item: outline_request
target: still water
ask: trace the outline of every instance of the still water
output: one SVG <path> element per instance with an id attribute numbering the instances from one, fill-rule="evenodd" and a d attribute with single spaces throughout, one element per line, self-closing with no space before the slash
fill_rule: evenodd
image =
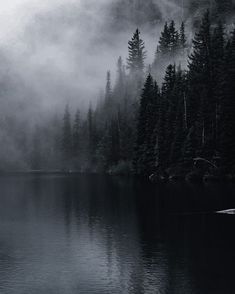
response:
<path id="1" fill-rule="evenodd" d="M 0 177 L 0 294 L 7 294 L 104 294 L 108 293 L 161 294 L 169 293 L 190 294 L 220 294 L 235 293 L 235 215 L 214 214 L 214 210 L 235 208 L 235 187 L 231 185 L 198 185 L 174 184 L 157 186 L 140 180 L 94 176 L 60 176 L 36 176 Z"/>

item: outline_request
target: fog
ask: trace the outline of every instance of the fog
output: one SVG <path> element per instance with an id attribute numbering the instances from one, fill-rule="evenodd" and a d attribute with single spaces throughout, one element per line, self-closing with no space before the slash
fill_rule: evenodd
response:
<path id="1" fill-rule="evenodd" d="M 174 19 L 178 30 L 181 21 L 186 21 L 186 35 L 191 41 L 191 24 L 199 14 L 199 9 L 203 10 L 206 3 L 207 7 L 210 0 L 200 0 L 200 4 L 191 0 L 64 0 L 10 0 L 1 4 L 0 17 L 0 137 L 2 144 L 0 151 L 0 169 L 18 165 L 23 167 L 33 160 L 34 153 L 43 154 L 48 169 L 50 161 L 58 162 L 57 150 L 61 154 L 61 140 L 63 113 L 67 103 L 71 114 L 71 122 L 74 122 L 74 114 L 78 108 L 84 113 L 92 102 L 93 109 L 105 90 L 107 70 L 111 70 L 112 86 L 115 84 L 118 59 L 121 55 L 125 64 L 128 53 L 128 43 L 137 27 L 139 28 L 146 47 L 147 55 L 145 62 L 147 74 L 149 64 L 153 63 L 160 33 L 165 22 Z M 173 60 L 165 60 L 154 69 L 152 73 L 160 82 L 168 62 L 180 62 L 182 67 L 187 66 L 187 54 L 181 54 L 178 59 L 175 55 Z M 128 94 L 130 106 L 132 98 L 138 99 L 139 93 L 134 87 L 129 85 Z M 190 6 L 192 2 L 197 6 L 193 11 Z M 100 120 L 105 119 L 101 114 Z M 133 106 L 129 112 L 134 111 Z"/>
<path id="2" fill-rule="evenodd" d="M 175 17 L 182 18 L 182 11 L 175 1 L 144 1 L 98 0 L 52 0 L 48 1 L 30 0 L 10 0 L 1 4 L 0 21 L 0 41 L 1 83 L 2 87 L 1 106 L 5 114 L 13 110 L 14 116 L 20 106 L 27 114 L 35 118 L 39 113 L 40 108 L 43 113 L 62 109 L 67 102 L 82 108 L 92 101 L 96 100 L 100 92 L 104 88 L 106 71 L 110 69 L 115 75 L 117 58 L 121 55 L 125 59 L 127 55 L 127 43 L 136 27 L 140 27 L 148 54 L 147 64 L 152 62 L 160 28 L 163 20 Z"/>

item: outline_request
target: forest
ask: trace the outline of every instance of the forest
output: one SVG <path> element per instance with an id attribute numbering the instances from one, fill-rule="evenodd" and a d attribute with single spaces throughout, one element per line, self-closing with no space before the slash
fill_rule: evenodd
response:
<path id="1" fill-rule="evenodd" d="M 190 37 L 191 28 L 184 22 L 179 23 L 172 20 L 168 21 L 163 25 L 159 40 L 156 43 L 156 52 L 152 64 L 146 64 L 146 52 L 144 39 L 138 27 L 128 42 L 128 57 L 125 61 L 120 55 L 114 80 L 111 72 L 107 71 L 105 90 L 96 103 L 91 102 L 88 110 L 85 114 L 78 106 L 76 110 L 68 104 L 65 105 L 64 114 L 54 115 L 47 124 L 34 126 L 27 137 L 21 134 L 13 134 L 23 155 L 17 168 L 17 159 L 5 160 L 1 157 L 1 171 L 19 170 L 36 171 L 51 171 L 118 174 L 177 178 L 218 177 L 233 176 L 235 172 L 235 96 L 235 29 L 225 23 L 224 16 L 229 10 L 230 0 L 228 6 L 224 5 L 222 11 L 217 4 L 220 18 L 215 11 L 206 10 L 200 20 L 194 23 L 194 37 Z M 9 119 L 3 122 L 6 133 L 14 133 L 14 123 Z M 193 6 L 188 7 L 192 10 L 197 8 Z"/>
<path id="2" fill-rule="evenodd" d="M 55 168 L 67 171 L 96 172 L 115 174 L 133 174 L 145 176 L 149 176 L 154 173 L 169 174 L 174 177 L 186 175 L 195 170 L 211 173 L 215 176 L 235 173 L 235 115 L 234 86 L 235 76 L 235 30 L 227 33 L 221 21 L 216 24 L 211 23 L 209 10 L 204 15 L 192 43 L 191 50 L 184 23 L 177 29 L 174 21 L 165 24 L 156 50 L 155 61 L 145 72 L 145 47 L 138 28 L 133 35 L 128 45 L 129 55 L 126 66 L 120 56 L 117 63 L 117 77 L 113 86 L 111 79 L 111 74 L 108 70 L 105 94 L 100 100 L 95 108 L 91 105 L 85 118 L 78 110 L 73 118 L 70 112 L 69 105 L 66 106 L 54 151 L 57 155 Z M 43 142 L 39 142 L 40 134 L 35 133 L 34 146 L 31 161 L 33 170 L 39 170 L 44 168 L 40 150 Z M 155 80 L 159 67 L 163 68 L 169 61 L 173 63 L 168 65 L 161 85 Z M 188 55 L 188 65 L 186 69 L 181 67 L 181 63 Z"/>

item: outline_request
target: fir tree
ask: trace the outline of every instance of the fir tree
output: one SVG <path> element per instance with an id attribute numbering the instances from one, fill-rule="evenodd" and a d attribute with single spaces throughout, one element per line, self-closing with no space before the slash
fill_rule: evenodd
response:
<path id="1" fill-rule="evenodd" d="M 169 29 L 167 21 L 164 26 L 164 28 L 162 32 L 161 33 L 160 39 L 159 42 L 158 51 L 162 53 L 163 54 L 167 54 L 169 51 L 169 45 L 171 41 L 170 29 Z"/>
<path id="2" fill-rule="evenodd" d="M 221 137 L 221 145 L 222 161 L 222 165 L 226 173 L 235 171 L 235 114 L 234 116 L 235 110 L 235 101 L 234 97 L 235 89 L 235 82 L 234 84 L 235 78 L 235 31 L 234 29 L 232 36 L 227 45 L 225 54 L 226 66 L 225 79 L 224 90 L 225 94 L 222 103 L 221 126 L 222 124 Z"/>
<path id="3" fill-rule="evenodd" d="M 167 68 L 162 88 L 162 99 L 161 120 L 161 124 L 160 128 L 162 133 L 161 136 L 161 140 L 163 141 L 158 143 L 161 144 L 162 152 L 162 159 L 160 160 L 164 161 L 164 166 L 168 166 L 169 165 L 171 146 L 173 135 L 173 126 L 176 113 L 176 105 L 175 96 L 173 93 L 175 87 L 176 77 L 176 70 L 175 65 L 169 65 Z"/>
<path id="4" fill-rule="evenodd" d="M 213 91 L 215 96 L 215 100 L 216 106 L 214 116 L 214 123 L 215 128 L 214 137 L 215 147 L 218 152 L 221 147 L 221 141 L 220 137 L 221 131 L 221 105 L 225 92 L 224 86 L 225 74 L 226 69 L 225 66 L 225 48 L 224 30 L 223 26 L 220 21 L 215 28 L 213 32 L 212 39 L 212 59 L 213 81 Z"/>
<path id="5" fill-rule="evenodd" d="M 98 144 L 96 152 L 96 156 L 98 164 L 98 168 L 100 172 L 106 172 L 109 170 L 111 159 L 112 154 L 111 153 L 111 149 L 112 139 L 110 135 L 110 130 L 108 125 L 106 122 L 106 124 L 103 131 L 102 136 Z"/>
<path id="6" fill-rule="evenodd" d="M 130 71 L 130 74 L 142 74 L 144 69 L 144 61 L 146 57 L 146 54 L 144 42 L 140 37 L 140 33 L 139 29 L 137 29 L 133 36 L 131 41 L 128 42 L 129 58 L 128 56 L 127 63 L 127 67 Z"/>
<path id="7" fill-rule="evenodd" d="M 90 157 L 93 157 L 94 154 L 93 153 L 95 149 L 95 130 L 94 119 L 94 115 L 93 110 L 91 104 L 90 104 L 87 116 L 88 128 L 88 149 Z"/>
<path id="8" fill-rule="evenodd" d="M 189 69 L 189 105 L 188 109 L 189 117 L 189 127 L 195 126 L 195 122 L 197 126 L 198 141 L 198 145 L 194 147 L 205 157 L 210 158 L 214 152 L 215 142 L 213 141 L 215 129 L 214 122 L 214 116 L 216 105 L 213 93 L 212 63 L 211 34 L 211 26 L 209 12 L 207 10 L 202 20 L 200 28 L 193 41 L 193 52 L 190 56 Z"/>
<path id="9" fill-rule="evenodd" d="M 123 63 L 122 57 L 120 57 L 118 58 L 117 67 L 117 76 L 116 83 L 114 88 L 114 92 L 113 94 L 115 102 L 120 107 L 121 105 L 124 101 L 126 92 L 127 92 L 126 86 L 126 82 L 125 67 Z"/>
<path id="10" fill-rule="evenodd" d="M 154 154 L 154 148 L 152 148 L 152 138 L 156 124 L 157 120 L 157 101 L 158 89 L 154 83 L 152 76 L 149 74 L 146 80 L 141 97 L 139 113 L 137 125 L 137 137 L 135 149 L 135 153 L 133 165 L 136 173 L 145 175 L 152 172 L 153 166 L 152 158 Z"/>
<path id="11" fill-rule="evenodd" d="M 68 104 L 67 106 L 66 104 L 65 113 L 64 111 L 63 125 L 62 144 L 62 149 L 63 159 L 66 161 L 70 160 L 72 155 L 72 136 L 71 121 L 71 117 Z"/>
<path id="12" fill-rule="evenodd" d="M 111 141 L 111 143 L 110 150 L 111 148 L 110 157 L 110 165 L 116 165 L 118 162 L 120 158 L 120 134 L 119 123 L 118 119 L 113 119 L 111 122 L 110 128 L 109 129 Z"/>
<path id="13" fill-rule="evenodd" d="M 160 95 L 160 91 L 158 86 L 156 82 L 154 82 L 153 94 L 151 95 L 146 111 L 147 118 L 146 125 L 146 136 L 147 134 L 145 146 L 146 150 L 145 161 L 146 171 L 149 175 L 155 171 L 156 169 L 156 141 L 157 143 L 156 135 L 156 131 L 157 123 L 159 119 L 159 109 Z"/>
<path id="14" fill-rule="evenodd" d="M 233 0 L 215 0 L 216 4 L 215 2 L 217 17 L 221 20 L 225 20 L 225 17 L 229 15 L 232 10 L 233 6 Z"/>
<path id="15" fill-rule="evenodd" d="M 121 55 L 118 59 L 117 66 L 117 83 L 119 86 L 119 88 L 124 87 L 125 71 L 125 67 L 123 63 L 123 62 Z"/>
<path id="16" fill-rule="evenodd" d="M 175 23 L 173 20 L 170 22 L 169 29 L 169 51 L 174 55 L 179 47 L 179 34 L 175 27 Z"/>
<path id="17" fill-rule="evenodd" d="M 111 83 L 111 73 L 109 70 L 107 73 L 106 83 L 105 94 L 105 101 L 106 105 L 110 105 L 111 103 L 112 94 Z"/>
<path id="18" fill-rule="evenodd" d="M 186 74 L 179 68 L 176 73 L 175 83 L 174 88 L 172 92 L 172 97 L 171 101 L 172 105 L 171 110 L 172 111 L 170 127 L 172 128 L 172 138 L 170 154 L 169 165 L 172 166 L 179 166 L 182 162 L 182 156 L 183 144 L 187 130 L 187 123 L 185 123 L 185 107 L 186 85 L 187 81 L 186 78 Z"/>
<path id="19" fill-rule="evenodd" d="M 185 24 L 186 23 L 182 22 L 180 28 L 179 40 L 180 46 L 181 49 L 185 49 L 186 48 L 187 40 L 185 32 Z"/>
<path id="20" fill-rule="evenodd" d="M 75 115 L 75 118 L 73 128 L 73 152 L 74 156 L 78 156 L 79 155 L 80 143 L 81 145 L 80 138 L 81 134 L 80 133 L 80 116 L 80 112 L 78 109 Z"/>

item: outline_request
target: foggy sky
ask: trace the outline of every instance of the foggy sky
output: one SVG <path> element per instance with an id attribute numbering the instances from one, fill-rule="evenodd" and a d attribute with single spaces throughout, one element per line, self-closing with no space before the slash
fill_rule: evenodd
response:
<path id="1" fill-rule="evenodd" d="M 1 102 L 1 107 L 5 113 L 12 111 L 17 117 L 19 105 L 29 114 L 36 117 L 40 109 L 51 112 L 62 107 L 68 102 L 82 107 L 98 97 L 100 90 L 104 88 L 106 71 L 110 69 L 115 75 L 117 58 L 121 55 L 125 61 L 127 54 L 127 42 L 138 25 L 142 32 L 142 37 L 145 41 L 148 54 L 147 64 L 152 62 L 157 43 L 158 34 L 161 27 L 161 20 L 181 16 L 182 11 L 176 3 L 183 0 L 150 0 L 146 1 L 134 0 L 49 0 L 9 0 L 1 4 L 0 21 L 0 46 Z M 155 7 L 156 11 L 151 8 Z"/>

